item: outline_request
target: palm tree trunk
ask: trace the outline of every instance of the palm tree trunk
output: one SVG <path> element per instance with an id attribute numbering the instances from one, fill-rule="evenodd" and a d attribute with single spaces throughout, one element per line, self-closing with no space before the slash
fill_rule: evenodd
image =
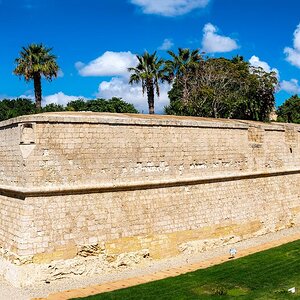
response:
<path id="1" fill-rule="evenodd" d="M 153 114 L 155 113 L 154 110 L 154 88 L 152 80 L 150 81 L 148 81 L 147 88 L 148 108 L 149 106 L 149 114 Z"/>
<path id="2" fill-rule="evenodd" d="M 41 110 L 42 93 L 41 80 L 41 75 L 39 73 L 35 73 L 34 76 L 34 89 L 36 105 L 36 108 L 38 111 Z"/>
<path id="3" fill-rule="evenodd" d="M 187 106 L 188 102 L 188 86 L 187 86 L 188 84 L 187 83 L 188 79 L 186 75 L 184 75 L 183 78 L 184 83 L 183 84 L 183 105 L 186 106 Z"/>

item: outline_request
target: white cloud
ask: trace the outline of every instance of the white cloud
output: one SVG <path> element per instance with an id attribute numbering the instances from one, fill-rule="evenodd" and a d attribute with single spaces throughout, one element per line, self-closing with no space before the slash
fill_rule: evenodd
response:
<path id="1" fill-rule="evenodd" d="M 300 93 L 300 87 L 297 79 L 292 79 L 289 81 L 283 80 L 280 84 L 280 90 L 282 90 L 288 93 L 292 94 L 296 94 Z"/>
<path id="2" fill-rule="evenodd" d="M 286 55 L 286 60 L 291 64 L 299 68 L 300 68 L 300 24 L 299 24 L 294 32 L 293 44 L 294 48 L 286 47 L 284 48 L 284 52 Z"/>
<path id="3" fill-rule="evenodd" d="M 131 3 L 136 5 L 140 7 L 145 14 L 155 14 L 164 16 L 168 17 L 172 17 L 186 14 L 192 11 L 192 10 L 206 7 L 211 0 L 131 0 Z"/>
<path id="4" fill-rule="evenodd" d="M 21 94 L 20 96 L 14 97 L 10 97 L 10 99 L 22 98 L 29 99 L 33 101 L 35 101 L 35 96 L 32 94 Z"/>
<path id="5" fill-rule="evenodd" d="M 147 95 L 142 95 L 142 88 L 140 84 L 129 85 L 127 78 L 122 78 L 114 77 L 109 81 L 104 81 L 100 83 L 98 92 L 97 97 L 105 98 L 120 97 L 126 102 L 131 103 L 141 112 L 148 114 L 148 108 Z M 160 85 L 160 97 L 155 99 L 155 113 L 162 113 L 164 106 L 169 104 L 168 92 L 170 89 L 170 85 L 165 83 Z"/>
<path id="6" fill-rule="evenodd" d="M 267 62 L 261 61 L 259 57 L 253 55 L 249 60 L 250 65 L 254 67 L 260 67 L 266 72 L 271 73 L 269 72 L 274 72 L 276 73 L 278 78 L 279 78 L 279 73 L 278 69 L 274 68 L 271 68 Z"/>
<path id="7" fill-rule="evenodd" d="M 77 62 L 74 66 L 78 69 L 80 76 L 124 76 L 128 74 L 128 68 L 136 66 L 138 61 L 137 60 L 136 55 L 132 54 L 130 51 L 126 52 L 114 52 L 108 51 L 104 53 L 104 54 L 92 61 L 87 64 L 81 62 Z"/>
<path id="8" fill-rule="evenodd" d="M 171 49 L 174 45 L 173 41 L 170 39 L 164 39 L 163 43 L 162 44 L 158 49 L 161 50 L 167 50 Z"/>
<path id="9" fill-rule="evenodd" d="M 57 77 L 61 78 L 64 77 L 64 73 L 60 68 L 57 74 Z"/>
<path id="10" fill-rule="evenodd" d="M 85 99 L 84 97 L 80 96 L 74 96 L 66 95 L 62 92 L 58 92 L 58 93 L 51 95 L 50 95 L 43 97 L 43 106 L 53 103 L 56 104 L 64 105 L 65 106 L 68 102 L 79 99 Z"/>
<path id="11" fill-rule="evenodd" d="M 287 47 L 284 50 L 285 55 L 286 53 L 286 60 L 291 64 L 296 67 L 300 68 L 300 51 L 292 48 Z"/>
<path id="12" fill-rule="evenodd" d="M 300 24 L 299 24 L 294 32 L 294 38 L 293 42 L 294 48 L 298 50 L 299 52 L 300 50 Z"/>
<path id="13" fill-rule="evenodd" d="M 202 46 L 202 50 L 207 53 L 228 52 L 232 51 L 240 47 L 234 39 L 224 36 L 217 34 L 218 30 L 218 28 L 212 24 L 208 23 L 204 26 L 203 30 L 204 34 L 203 33 Z"/>

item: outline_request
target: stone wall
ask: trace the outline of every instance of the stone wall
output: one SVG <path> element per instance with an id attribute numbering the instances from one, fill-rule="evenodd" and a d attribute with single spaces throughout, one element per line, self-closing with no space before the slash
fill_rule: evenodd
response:
<path id="1" fill-rule="evenodd" d="M 0 123 L 0 243 L 3 258 L 14 264 L 46 264 L 59 259 L 70 259 L 83 255 L 101 256 L 104 261 L 112 263 L 125 253 L 137 253 L 157 259 L 185 253 L 193 253 L 235 241 L 298 225 L 300 218 L 299 185 L 300 171 L 299 126 L 287 124 L 268 124 L 253 122 L 180 117 L 83 113 L 48 113 L 39 115 L 21 117 Z"/>

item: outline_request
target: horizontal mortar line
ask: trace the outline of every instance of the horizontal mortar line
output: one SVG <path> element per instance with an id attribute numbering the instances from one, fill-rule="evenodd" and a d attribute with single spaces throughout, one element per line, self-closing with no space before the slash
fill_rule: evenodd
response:
<path id="1" fill-rule="evenodd" d="M 283 128 L 263 128 L 263 130 L 268 131 L 272 131 L 285 132 L 285 129 Z M 300 128 L 299 131 L 297 128 L 297 132 L 300 132 Z"/>
<path id="2" fill-rule="evenodd" d="M 264 171 L 265 172 L 260 171 L 250 172 L 239 174 L 232 174 L 220 176 L 214 176 L 202 178 L 188 178 L 168 180 L 160 180 L 149 182 L 118 183 L 113 184 L 113 183 L 98 185 L 65 186 L 43 187 L 36 188 L 16 187 L 6 186 L 0 185 L 0 194 L 9 196 L 24 200 L 27 197 L 47 196 L 58 195 L 85 194 L 127 191 L 142 190 L 183 186 L 189 186 L 203 184 L 223 182 L 251 179 L 271 177 L 289 175 L 300 174 L 300 169 L 292 169 L 288 170 L 280 170 L 268 172 Z"/>

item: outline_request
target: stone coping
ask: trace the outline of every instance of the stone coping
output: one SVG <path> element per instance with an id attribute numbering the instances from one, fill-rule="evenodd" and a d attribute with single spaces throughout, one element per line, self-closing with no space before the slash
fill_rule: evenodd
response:
<path id="1" fill-rule="evenodd" d="M 222 119 L 195 117 L 181 116 L 159 115 L 128 114 L 116 113 L 77 112 L 53 112 L 51 113 L 45 113 L 21 116 L 0 122 L 0 128 L 16 125 L 20 123 L 78 123 L 120 125 L 152 126 L 186 127 L 218 128 L 225 128 L 246 130 L 250 127 L 260 127 L 266 130 L 277 131 L 284 131 L 286 126 L 294 127 L 296 130 L 300 131 L 300 125 L 296 124 L 280 123 L 267 123 L 243 120 Z"/>
<path id="2" fill-rule="evenodd" d="M 101 183 L 92 185 L 67 185 L 40 187 L 17 187 L 0 185 L 0 194 L 11 196 L 24 200 L 27 197 L 47 196 L 58 195 L 80 194 L 83 193 L 95 193 L 114 192 L 145 189 L 165 188 L 169 187 L 193 185 L 210 183 L 232 181 L 248 179 L 252 179 L 266 177 L 282 176 L 287 175 L 300 174 L 300 169 L 290 169 L 288 170 L 256 171 L 251 172 L 220 174 L 214 176 L 196 177 L 177 178 L 173 179 L 155 180 L 147 182 L 143 181 L 125 182 Z"/>

